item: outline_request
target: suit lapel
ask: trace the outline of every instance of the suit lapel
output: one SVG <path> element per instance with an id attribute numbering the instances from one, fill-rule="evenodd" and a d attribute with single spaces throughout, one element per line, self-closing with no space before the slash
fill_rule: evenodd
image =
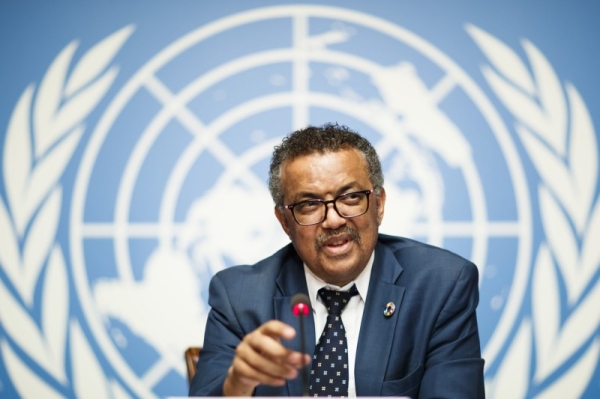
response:
<path id="1" fill-rule="evenodd" d="M 285 346 L 296 351 L 301 351 L 301 342 L 300 325 L 298 317 L 294 316 L 291 310 L 291 300 L 294 295 L 298 293 L 303 293 L 308 295 L 308 291 L 302 262 L 294 251 L 294 255 L 290 257 L 284 262 L 280 273 L 277 279 L 277 286 L 279 291 L 275 296 L 273 300 L 274 312 L 275 318 L 295 328 L 297 332 L 296 336 L 293 340 L 284 342 Z M 304 319 L 304 323 L 306 338 L 305 344 L 307 353 L 312 354 L 314 348 L 315 338 L 313 313 L 309 311 L 309 315 Z M 287 381 L 289 396 L 302 396 L 302 379 L 300 373 L 297 379 Z"/>
<path id="2" fill-rule="evenodd" d="M 376 396 L 380 395 L 383 379 L 389 360 L 392 342 L 395 334 L 399 311 L 404 294 L 405 288 L 395 284 L 402 271 L 402 268 L 390 250 L 382 244 L 378 243 L 376 249 L 374 262 L 369 285 L 369 289 L 362 320 L 355 363 L 355 379 L 357 396 Z M 396 309 L 391 317 L 385 317 L 383 312 L 387 302 L 394 302 Z"/>

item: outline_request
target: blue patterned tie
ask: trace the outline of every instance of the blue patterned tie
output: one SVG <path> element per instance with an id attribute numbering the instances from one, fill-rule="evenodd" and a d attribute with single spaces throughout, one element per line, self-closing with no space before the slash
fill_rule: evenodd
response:
<path id="1" fill-rule="evenodd" d="M 318 292 L 328 311 L 327 322 L 314 352 L 309 387 L 309 396 L 325 396 L 348 397 L 348 382 L 349 374 L 346 335 L 341 318 L 341 312 L 348 303 L 351 297 L 359 293 L 354 284 L 349 291 L 344 292 L 321 289 Z"/>

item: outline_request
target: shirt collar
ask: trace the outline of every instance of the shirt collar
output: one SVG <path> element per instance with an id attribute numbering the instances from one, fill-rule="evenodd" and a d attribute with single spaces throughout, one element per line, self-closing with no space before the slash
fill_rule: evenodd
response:
<path id="1" fill-rule="evenodd" d="M 310 301 L 319 301 L 318 294 L 319 289 L 325 287 L 328 289 L 340 291 L 347 291 L 355 283 L 361 300 L 365 303 L 367 296 L 372 267 L 374 260 L 374 255 L 375 251 L 373 251 L 364 269 L 354 281 L 352 281 L 343 287 L 328 284 L 320 278 L 315 275 L 304 262 L 304 269 Z"/>

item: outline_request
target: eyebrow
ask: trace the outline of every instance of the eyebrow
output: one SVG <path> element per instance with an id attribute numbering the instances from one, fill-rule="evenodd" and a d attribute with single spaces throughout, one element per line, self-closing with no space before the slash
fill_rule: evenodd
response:
<path id="1" fill-rule="evenodd" d="M 314 192 L 310 192 L 306 191 L 307 192 L 301 192 L 297 193 L 296 197 L 297 199 L 293 202 L 300 202 L 305 200 L 316 199 L 324 199 L 319 195 L 315 194 Z M 353 181 L 341 187 L 335 192 L 334 197 L 336 197 L 345 193 L 352 189 L 359 190 L 358 183 L 359 182 Z"/>

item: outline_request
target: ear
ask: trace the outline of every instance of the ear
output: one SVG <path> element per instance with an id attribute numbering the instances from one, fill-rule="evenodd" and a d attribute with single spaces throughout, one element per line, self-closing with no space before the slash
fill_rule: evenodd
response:
<path id="1" fill-rule="evenodd" d="M 384 188 L 382 187 L 379 195 L 376 195 L 377 215 L 378 226 L 379 224 L 380 226 L 383 220 L 384 213 L 384 209 L 386 198 L 386 193 Z"/>
<path id="2" fill-rule="evenodd" d="M 288 222 L 283 211 L 278 206 L 274 206 L 274 211 L 275 215 L 279 222 L 282 228 L 288 237 L 290 237 Z"/>

